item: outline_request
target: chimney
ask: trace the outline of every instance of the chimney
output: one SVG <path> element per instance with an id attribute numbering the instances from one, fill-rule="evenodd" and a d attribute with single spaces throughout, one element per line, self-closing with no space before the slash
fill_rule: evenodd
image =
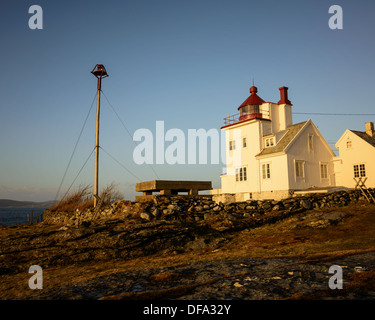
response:
<path id="1" fill-rule="evenodd" d="M 288 99 L 288 87 L 284 87 L 286 86 L 279 88 L 280 92 L 280 101 L 278 102 L 279 106 L 281 104 L 287 104 L 292 105 L 290 101 Z"/>
<path id="2" fill-rule="evenodd" d="M 372 122 L 366 122 L 365 125 L 366 130 L 366 134 L 370 136 L 371 137 L 375 136 L 374 135 L 374 123 Z"/>

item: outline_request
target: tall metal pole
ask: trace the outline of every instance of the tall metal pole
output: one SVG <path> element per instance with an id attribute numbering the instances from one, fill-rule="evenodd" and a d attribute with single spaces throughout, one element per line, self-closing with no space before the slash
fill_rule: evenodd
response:
<path id="1" fill-rule="evenodd" d="M 95 145 L 95 168 L 94 189 L 94 207 L 98 206 L 97 205 L 98 198 L 96 198 L 100 195 L 98 194 L 99 182 L 99 133 L 100 113 L 100 101 L 101 81 L 101 77 L 98 77 L 97 94 L 97 101 L 96 120 L 96 124 Z"/>
<path id="2" fill-rule="evenodd" d="M 108 75 L 106 71 L 104 66 L 100 64 L 97 64 L 91 72 L 98 79 L 97 88 L 97 100 L 96 123 L 95 146 L 95 167 L 94 190 L 94 207 L 96 207 L 98 203 L 99 189 L 99 134 L 100 112 L 100 101 L 101 83 L 101 79 L 107 77 Z"/>

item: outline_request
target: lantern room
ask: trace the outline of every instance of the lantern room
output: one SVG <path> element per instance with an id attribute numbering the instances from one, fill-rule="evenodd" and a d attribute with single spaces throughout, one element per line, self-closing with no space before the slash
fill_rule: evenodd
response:
<path id="1" fill-rule="evenodd" d="M 228 117 L 224 118 L 224 125 L 222 128 L 249 121 L 253 123 L 251 120 L 262 120 L 273 122 L 265 126 L 272 126 L 272 130 L 269 132 L 277 132 L 285 129 L 287 126 L 292 125 L 292 111 L 291 109 L 292 105 L 288 97 L 288 87 L 283 87 L 279 88 L 280 92 L 280 99 L 278 103 L 274 103 L 265 101 L 257 95 L 258 89 L 253 85 L 250 90 L 251 95 L 238 107 L 238 113 L 234 115 L 228 115 Z"/>
<path id="2" fill-rule="evenodd" d="M 258 96 L 257 93 L 257 87 L 253 86 L 250 89 L 250 91 L 251 95 L 244 101 L 238 109 L 239 111 L 239 121 L 251 119 L 261 119 L 262 117 L 262 113 L 260 107 L 261 103 L 262 104 L 266 102 Z"/>

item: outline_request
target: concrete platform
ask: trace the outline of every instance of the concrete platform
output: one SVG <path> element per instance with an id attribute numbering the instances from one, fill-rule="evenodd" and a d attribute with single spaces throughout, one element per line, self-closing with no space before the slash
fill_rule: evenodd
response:
<path id="1" fill-rule="evenodd" d="M 211 181 L 185 181 L 163 180 L 154 180 L 150 181 L 141 182 L 136 184 L 136 192 L 143 192 L 143 196 L 136 196 L 134 201 L 138 202 L 150 200 L 154 198 L 158 194 L 153 194 L 153 192 L 157 192 L 164 196 L 176 195 L 180 192 L 186 192 L 190 195 L 199 195 L 199 191 L 208 190 L 212 190 L 212 185 Z"/>

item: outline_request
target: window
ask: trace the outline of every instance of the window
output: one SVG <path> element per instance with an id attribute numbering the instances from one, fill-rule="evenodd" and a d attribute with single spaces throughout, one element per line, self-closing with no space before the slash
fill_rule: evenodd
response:
<path id="1" fill-rule="evenodd" d="M 246 137 L 244 137 L 243 140 L 243 147 L 245 148 L 247 145 Z"/>
<path id="2" fill-rule="evenodd" d="M 348 140 L 346 143 L 347 150 L 348 148 L 349 150 L 352 146 L 352 141 Z"/>
<path id="3" fill-rule="evenodd" d="M 235 150 L 235 140 L 231 140 L 233 141 L 229 141 L 229 150 Z"/>
<path id="4" fill-rule="evenodd" d="M 361 177 L 365 177 L 366 175 L 365 168 L 365 164 L 360 164 L 360 175 Z"/>
<path id="5" fill-rule="evenodd" d="M 328 177 L 328 165 L 324 163 L 320 164 L 320 173 L 321 179 L 327 179 Z"/>
<path id="6" fill-rule="evenodd" d="M 243 168 L 236 168 L 236 181 L 246 181 L 247 179 L 247 168 L 245 167 L 241 167 Z"/>
<path id="7" fill-rule="evenodd" d="M 267 164 L 262 164 L 262 175 L 263 179 L 270 179 L 270 163 L 265 163 Z"/>
<path id="8" fill-rule="evenodd" d="M 308 136 L 308 142 L 309 150 L 312 151 L 313 151 L 313 146 L 314 148 L 313 143 L 313 136 L 314 135 L 310 134 Z"/>
<path id="9" fill-rule="evenodd" d="M 249 106 L 245 106 L 240 109 L 240 113 L 242 113 L 241 115 L 251 114 L 256 113 L 260 113 L 260 106 L 258 105 L 247 105 Z"/>
<path id="10" fill-rule="evenodd" d="M 296 178 L 304 178 L 304 161 L 302 161 L 296 160 L 295 163 L 295 170 Z"/>
<path id="11" fill-rule="evenodd" d="M 272 137 L 270 138 L 265 138 L 265 147 L 267 147 L 265 148 L 270 147 L 274 146 L 274 138 Z"/>
<path id="12" fill-rule="evenodd" d="M 358 165 L 354 165 L 354 176 L 355 178 L 359 177 L 359 166 Z"/>
<path id="13" fill-rule="evenodd" d="M 354 168 L 354 177 L 356 178 L 361 177 L 365 177 L 366 175 L 365 164 L 360 164 L 358 165 L 358 164 L 353 166 Z"/>
<path id="14" fill-rule="evenodd" d="M 240 112 L 242 112 L 242 115 L 250 114 L 254 114 L 255 112 L 255 114 L 260 113 L 260 106 L 258 105 L 247 105 L 249 106 L 245 106 L 240 109 Z"/>

